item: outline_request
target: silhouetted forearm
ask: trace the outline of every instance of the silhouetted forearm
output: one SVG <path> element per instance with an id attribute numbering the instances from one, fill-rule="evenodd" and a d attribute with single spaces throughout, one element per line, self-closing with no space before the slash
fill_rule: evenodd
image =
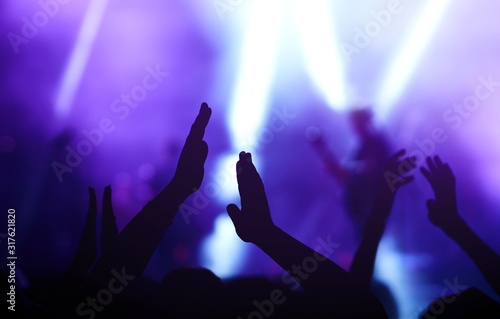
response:
<path id="1" fill-rule="evenodd" d="M 176 189 L 175 185 L 169 184 L 166 188 L 144 207 L 127 225 L 119 235 L 116 244 L 114 258 L 119 261 L 120 266 L 127 267 L 132 274 L 140 276 L 144 270 L 159 244 L 164 234 L 171 225 L 176 213 L 188 195 L 180 192 Z"/>
<path id="2" fill-rule="evenodd" d="M 392 205 L 394 201 L 394 193 L 384 192 L 386 193 L 379 193 L 374 203 L 374 207 L 368 219 L 364 230 L 362 242 L 357 250 L 350 268 L 350 273 L 353 276 L 364 285 L 369 288 L 371 285 L 375 261 L 379 244 L 385 229 L 385 222 L 392 208 Z"/>
<path id="3" fill-rule="evenodd" d="M 385 226 L 384 224 L 375 223 L 368 220 L 363 236 L 362 241 L 355 255 L 350 268 L 350 274 L 357 279 L 360 283 L 369 288 L 371 284 L 373 276 L 374 266 L 379 244 L 383 234 Z"/>
<path id="4" fill-rule="evenodd" d="M 306 293 L 317 293 L 329 300 L 333 313 L 346 315 L 354 317 L 361 316 L 365 317 L 382 318 L 386 317 L 385 312 L 379 302 L 366 288 L 358 282 L 348 273 L 332 261 L 310 248 L 300 242 L 277 227 L 275 229 L 266 233 L 259 242 L 254 243 L 259 247 L 293 277 L 302 287 Z"/>
<path id="5" fill-rule="evenodd" d="M 76 296 L 90 269 L 95 262 L 97 257 L 96 226 L 96 212 L 94 207 L 92 207 L 87 215 L 86 220 L 75 256 L 68 268 L 64 276 L 63 283 L 66 296 L 67 295 Z M 95 205 L 95 199 L 93 205 Z"/>
<path id="6" fill-rule="evenodd" d="M 113 277 L 113 271 L 118 273 L 122 272 L 131 277 L 140 277 L 142 274 L 167 229 L 171 226 L 175 214 L 187 196 L 185 193 L 180 193 L 173 184 L 169 184 L 166 188 L 143 208 L 127 225 L 119 235 L 110 253 L 101 257 L 93 268 L 88 277 L 81 294 L 82 297 L 95 295 L 103 286 L 108 284 Z"/>
<path id="7" fill-rule="evenodd" d="M 474 262 L 494 290 L 500 295 L 500 256 L 483 241 L 467 224 L 462 218 L 445 229 L 442 230 L 457 243 L 469 256 Z"/>

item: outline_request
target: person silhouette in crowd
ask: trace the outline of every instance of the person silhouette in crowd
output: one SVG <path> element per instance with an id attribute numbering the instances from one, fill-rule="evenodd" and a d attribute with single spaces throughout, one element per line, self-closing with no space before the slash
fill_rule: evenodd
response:
<path id="1" fill-rule="evenodd" d="M 338 180 L 343 188 L 343 201 L 348 213 L 349 217 L 353 220 L 357 235 L 361 235 L 365 221 L 371 210 L 375 196 L 373 190 L 378 188 L 379 177 L 383 171 L 385 163 L 390 154 L 389 144 L 383 134 L 374 127 L 372 111 L 367 107 L 358 107 L 350 112 L 349 119 L 351 125 L 358 138 L 358 146 L 353 155 L 349 160 L 347 164 L 343 165 L 338 161 L 336 157 L 328 148 L 324 139 L 320 136 L 313 141 L 313 145 L 323 160 L 329 173 Z"/>
<path id="2" fill-rule="evenodd" d="M 97 206 L 95 190 L 89 187 L 89 208 L 76 253 L 65 274 L 63 280 L 64 285 L 63 290 L 67 299 L 66 304 L 70 305 L 74 302 L 89 271 L 97 260 L 97 237 L 96 230 Z M 118 235 L 118 231 L 115 220 L 116 219 L 113 211 L 111 199 L 111 186 L 106 186 L 103 197 L 102 219 L 101 240 L 101 255 L 108 255 L 113 248 L 113 243 L 116 239 Z M 65 309 L 69 312 L 73 309 Z"/>
<path id="3" fill-rule="evenodd" d="M 95 190 L 89 187 L 89 208 L 84 227 L 81 236 L 76 254 L 72 262 L 65 273 L 64 282 L 67 287 L 65 291 L 77 294 L 81 287 L 89 270 L 96 261 L 97 257 L 96 222 L 97 214 L 97 207 Z M 101 252 L 105 255 L 109 254 L 114 242 L 118 235 L 118 230 L 115 222 L 116 218 L 113 211 L 111 199 L 111 186 L 106 186 L 103 197 L 102 221 L 101 240 Z"/>
<path id="4" fill-rule="evenodd" d="M 211 316 L 221 318 L 226 318 L 230 312 L 226 308 L 229 306 L 225 292 L 225 286 L 221 279 L 208 269 L 196 267 L 184 267 L 173 270 L 164 277 L 161 284 L 161 292 L 165 302 L 169 304 L 170 314 L 178 318 L 201 318 Z M 235 318 L 236 314 L 235 312 L 231 318 Z"/>
<path id="5" fill-rule="evenodd" d="M 350 273 L 364 285 L 372 289 L 375 260 L 379 244 L 385 229 L 386 221 L 391 211 L 397 191 L 403 186 L 414 180 L 414 176 L 411 175 L 403 176 L 398 175 L 399 169 L 404 165 L 408 172 L 412 171 L 416 166 L 416 158 L 401 158 L 405 154 L 405 150 L 400 150 L 387 160 L 384 171 L 379 177 L 379 184 L 372 210 L 366 221 L 363 237 L 361 243 L 356 252 L 350 268 Z M 385 298 L 379 297 L 389 315 L 389 318 L 397 318 L 397 308 L 394 299 L 386 294 Z M 392 178 L 386 179 L 386 173 L 391 173 L 391 176 L 398 176 L 397 179 Z M 373 291 L 377 295 L 378 291 Z"/>
<path id="6" fill-rule="evenodd" d="M 433 158 L 428 157 L 426 161 L 427 167 L 421 167 L 421 172 L 431 185 L 435 198 L 427 200 L 428 216 L 430 221 L 458 244 L 469 256 L 474 262 L 495 292 L 500 296 L 500 256 L 483 241 L 467 224 L 459 214 L 457 204 L 456 179 L 448 163 L 443 163 L 438 155 Z M 422 313 L 421 318 L 500 318 L 500 305 L 487 296 L 476 288 L 470 288 L 465 291 L 451 296 L 444 296 L 432 302 L 426 310 Z"/>
<path id="7" fill-rule="evenodd" d="M 95 228 L 95 193 L 90 189 L 90 206 L 86 224 L 83 231 L 80 245 L 74 260 L 66 274 L 68 290 L 73 292 L 78 291 L 77 304 L 75 315 L 92 317 L 105 316 L 119 305 L 128 305 L 123 302 L 119 303 L 117 299 L 127 300 L 128 296 L 121 289 L 114 287 L 121 292 L 112 295 L 114 307 L 104 307 L 100 305 L 95 305 L 95 297 L 105 289 L 109 288 L 109 283 L 119 280 L 125 290 L 134 291 L 134 279 L 140 277 L 157 247 L 165 231 L 169 228 L 176 213 L 186 198 L 199 189 L 204 175 L 204 165 L 208 152 L 208 145 L 203 139 L 205 130 L 211 115 L 211 109 L 203 102 L 180 155 L 176 171 L 170 183 L 131 220 L 119 234 L 114 223 L 114 216 L 111 205 L 111 188 L 106 189 L 103 204 L 103 232 L 101 238 L 102 251 L 101 256 L 87 274 L 88 269 L 95 259 L 96 253 Z M 87 275 L 82 285 L 80 280 Z"/>
<path id="8" fill-rule="evenodd" d="M 241 199 L 241 210 L 236 204 L 229 204 L 226 209 L 234 225 L 237 235 L 245 242 L 253 243 L 269 256 L 287 272 L 290 277 L 283 277 L 287 282 L 295 284 L 291 290 L 298 291 L 299 287 L 304 291 L 300 299 L 301 303 L 294 302 L 287 304 L 297 313 L 306 314 L 310 317 L 367 318 L 387 318 L 385 311 L 377 299 L 371 294 L 367 288 L 356 280 L 348 273 L 329 259 L 303 244 L 275 225 L 272 219 L 263 183 L 253 163 L 250 153 L 241 152 L 237 164 L 237 174 L 238 186 Z M 311 268 L 307 268 L 307 262 Z M 306 268 L 312 271 L 307 272 Z"/>

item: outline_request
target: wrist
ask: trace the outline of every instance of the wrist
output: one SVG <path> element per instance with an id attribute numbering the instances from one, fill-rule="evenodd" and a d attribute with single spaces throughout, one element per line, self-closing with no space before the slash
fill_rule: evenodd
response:
<path id="1" fill-rule="evenodd" d="M 261 248 L 271 242 L 276 242 L 276 240 L 283 232 L 279 227 L 273 224 L 272 225 L 266 226 L 262 228 L 259 228 L 258 232 L 255 234 L 253 239 L 248 242 L 250 242 L 257 246 Z"/>
<path id="2" fill-rule="evenodd" d="M 162 206 L 166 208 L 173 205 L 176 206 L 180 206 L 187 198 L 189 196 L 194 192 L 180 186 L 176 183 L 172 181 L 152 200 L 157 205 Z"/>
<path id="3" fill-rule="evenodd" d="M 376 238 L 382 237 L 383 233 L 384 233 L 386 224 L 384 219 L 377 218 L 373 216 L 370 216 L 367 220 L 363 233 L 363 237 Z"/>
<path id="4" fill-rule="evenodd" d="M 447 234 L 452 237 L 461 234 L 465 229 L 469 229 L 466 223 L 461 217 L 457 216 L 457 217 L 452 219 L 448 221 L 442 225 L 439 225 L 439 229 L 440 228 Z"/>
<path id="5" fill-rule="evenodd" d="M 170 194 L 172 194 L 181 199 L 184 200 L 198 190 L 198 188 L 193 188 L 192 186 L 188 186 L 188 183 L 185 182 L 179 179 L 174 176 L 170 182 L 165 188 L 164 190 Z"/>

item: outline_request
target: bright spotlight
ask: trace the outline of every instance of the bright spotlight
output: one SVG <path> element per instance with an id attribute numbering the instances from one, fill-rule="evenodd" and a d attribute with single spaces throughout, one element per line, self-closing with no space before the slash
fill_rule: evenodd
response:
<path id="1" fill-rule="evenodd" d="M 383 238 L 379 244 L 375 266 L 374 276 L 389 286 L 390 289 L 394 294 L 396 301 L 400 308 L 401 313 L 407 313 L 411 307 L 409 301 L 412 297 L 407 288 L 404 276 L 404 256 L 396 252 L 395 245 L 393 239 Z"/>
<path id="2" fill-rule="evenodd" d="M 218 276 L 221 278 L 226 278 L 233 277 L 239 273 L 241 266 L 244 262 L 244 257 L 246 254 L 246 248 L 244 243 L 237 235 L 235 231 L 234 226 L 231 220 L 228 216 L 226 212 L 224 212 L 216 218 L 215 223 L 214 232 L 206 238 L 202 245 L 202 258 L 203 266 L 213 271 Z"/>
<path id="3" fill-rule="evenodd" d="M 335 45 L 341 42 L 337 38 L 337 33 L 332 23 L 332 13 L 333 7 L 325 0 L 320 0 L 314 1 L 314 4 L 301 0 L 296 0 L 289 2 L 293 13 L 304 51 L 307 69 L 314 83 L 330 107 L 335 110 L 343 110 L 346 106 L 346 90 L 344 78 L 344 68 L 342 55 Z"/>
<path id="4" fill-rule="evenodd" d="M 244 150 L 248 152 L 254 151 L 253 146 L 266 115 L 274 76 L 276 55 L 283 12 L 284 0 L 273 1 L 253 1 L 249 25 L 240 56 L 238 74 L 231 101 L 227 122 L 230 132 L 234 151 L 234 155 L 224 156 L 219 162 L 219 169 L 224 171 L 231 167 L 235 167 L 239 151 Z M 223 214 L 216 219 L 214 232 L 205 240 L 203 252 L 204 256 L 204 266 L 211 269 L 214 273 L 223 278 L 237 275 L 240 268 L 239 264 L 245 255 L 244 246 L 235 233 L 232 223 L 227 215 Z M 222 189 L 223 198 L 228 202 L 237 197 L 237 186 L 235 177 L 230 173 L 230 181 L 227 188 Z M 235 168 L 230 170 L 234 172 Z"/>
<path id="5" fill-rule="evenodd" d="M 257 134 L 264 120 L 267 109 L 275 68 L 276 51 L 278 44 L 280 27 L 283 13 L 283 0 L 278 1 L 255 1 L 253 5 L 250 20 L 246 37 L 239 62 L 239 70 L 235 88 L 230 104 L 228 123 L 235 148 L 239 150 L 246 146 L 251 145 L 251 141 L 257 138 Z"/>
<path id="6" fill-rule="evenodd" d="M 107 4 L 107 0 L 93 0 L 89 5 L 85 18 L 80 29 L 76 43 L 74 47 L 67 67 L 64 74 L 56 101 L 55 110 L 57 115 L 62 117 L 67 115 L 73 103 L 74 98 L 83 75 L 91 50 L 93 44 Z"/>
<path id="7" fill-rule="evenodd" d="M 406 38 L 406 42 L 402 46 L 400 50 L 391 61 L 394 61 L 386 73 L 385 78 L 380 89 L 378 90 L 379 94 L 375 100 L 378 106 L 377 115 L 378 120 L 385 119 L 403 93 L 408 83 L 413 72 L 417 66 L 420 58 L 428 45 L 436 29 L 451 1 L 452 0 L 429 0 L 414 28 Z"/>

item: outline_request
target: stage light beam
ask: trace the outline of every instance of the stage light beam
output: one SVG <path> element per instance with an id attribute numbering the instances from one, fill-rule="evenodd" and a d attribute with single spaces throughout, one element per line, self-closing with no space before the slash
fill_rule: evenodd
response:
<path id="1" fill-rule="evenodd" d="M 221 278 L 228 278 L 237 276 L 244 261 L 244 257 L 246 254 L 246 246 L 243 245 L 241 240 L 236 233 L 232 222 L 227 213 L 222 213 L 215 220 L 214 232 L 204 240 L 202 247 L 203 256 L 202 254 L 203 265 L 212 271 Z"/>
<path id="2" fill-rule="evenodd" d="M 382 85 L 378 91 L 378 95 L 375 100 L 377 104 L 376 116 L 379 121 L 386 119 L 392 109 L 402 95 L 419 61 L 437 28 L 452 0 L 429 0 L 420 17 L 417 21 L 413 29 L 406 38 L 406 40 L 399 51 L 391 61 L 394 61 L 385 74 L 385 80 L 381 81 Z"/>
<path id="3" fill-rule="evenodd" d="M 89 5 L 75 45 L 71 54 L 69 62 L 65 70 L 64 74 L 56 100 L 55 111 L 60 117 L 64 117 L 68 115 L 74 100 L 75 95 L 82 78 L 98 30 L 103 17 L 108 0 L 93 0 Z"/>
<path id="4" fill-rule="evenodd" d="M 276 52 L 278 47 L 284 4 L 283 0 L 273 1 L 256 1 L 252 3 L 252 9 L 246 35 L 240 56 L 238 74 L 232 97 L 230 101 L 227 123 L 230 132 L 234 155 L 243 150 L 253 152 L 253 147 L 266 116 L 270 97 L 275 69 Z M 215 230 L 206 241 L 206 251 L 215 253 L 228 249 L 228 232 L 234 233 L 234 226 L 228 227 L 228 216 L 224 214 L 217 217 Z M 212 270 L 222 278 L 237 274 L 240 270 L 238 259 L 244 258 L 243 257 L 231 256 L 234 258 L 216 258 L 210 261 L 205 259 L 204 265 Z M 229 184 L 235 186 L 222 189 L 223 193 L 221 197 L 227 200 L 237 196 L 237 186 L 234 179 Z M 244 251 L 244 246 L 241 240 L 236 240 L 230 249 L 234 253 Z M 221 157 L 219 167 L 226 168 L 229 159 L 234 158 L 233 155 Z"/>
<path id="5" fill-rule="evenodd" d="M 276 53 L 279 39 L 279 34 L 283 11 L 283 1 L 254 1 L 251 16 L 246 37 L 240 58 L 238 76 L 231 100 L 229 114 L 227 123 L 231 133 L 234 148 L 241 151 L 244 147 L 248 151 L 253 151 L 249 147 L 256 138 L 265 118 L 271 90 L 275 68 Z"/>
<path id="6" fill-rule="evenodd" d="M 344 76 L 344 72 L 343 57 L 335 44 L 340 43 L 337 36 L 337 32 L 334 27 L 332 15 L 333 7 L 327 1 L 323 0 L 314 1 L 314 4 L 300 0 L 295 0 L 289 3 L 292 10 L 296 26 L 302 43 L 301 47 L 304 51 L 304 56 L 307 69 L 311 77 L 317 88 L 323 96 L 330 107 L 335 110 L 341 110 L 346 108 L 346 88 Z"/>

